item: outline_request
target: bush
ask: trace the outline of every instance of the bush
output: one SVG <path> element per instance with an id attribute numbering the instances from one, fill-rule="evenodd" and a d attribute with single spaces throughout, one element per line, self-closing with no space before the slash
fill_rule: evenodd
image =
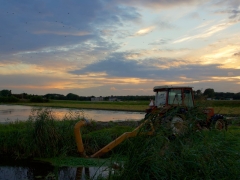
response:
<path id="1" fill-rule="evenodd" d="M 5 102 L 3 103 L 10 102 L 18 102 L 19 100 L 19 99 L 13 96 L 6 97 L 0 96 L 0 102 Z"/>
<path id="2" fill-rule="evenodd" d="M 30 98 L 30 102 L 35 102 L 40 103 L 45 102 L 49 102 L 49 100 L 47 99 L 45 99 L 41 96 L 39 96 L 35 95 L 37 96 L 33 96 Z"/>

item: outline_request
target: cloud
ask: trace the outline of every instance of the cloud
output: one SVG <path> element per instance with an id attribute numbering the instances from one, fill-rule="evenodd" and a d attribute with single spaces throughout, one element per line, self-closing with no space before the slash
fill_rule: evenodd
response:
<path id="1" fill-rule="evenodd" d="M 158 9 L 174 7 L 180 6 L 195 5 L 200 4 L 206 2 L 206 0 L 147 0 L 149 1 L 143 0 L 112 0 L 115 2 L 121 3 L 129 5 L 147 7 L 153 9 Z"/>
<path id="2" fill-rule="evenodd" d="M 101 39 L 101 34 L 99 30 L 104 29 L 109 25 L 116 27 L 123 26 L 123 22 L 135 22 L 139 21 L 140 15 L 134 7 L 121 6 L 115 5 L 108 9 L 108 2 L 98 0 L 91 2 L 87 0 L 79 1 L 60 1 L 56 3 L 44 0 L 45 1 L 33 1 L 30 3 L 25 4 L 15 0 L 13 1 L 7 1 L 3 3 L 0 8 L 1 13 L 0 22 L 3 26 L 0 30 L 1 39 L 0 48 L 0 53 L 3 54 L 17 53 L 17 52 L 30 50 L 32 51 L 53 46 L 66 46 L 83 43 L 89 40 L 96 40 Z"/>
<path id="3" fill-rule="evenodd" d="M 219 14 L 228 14 L 229 15 L 229 19 L 235 19 L 240 18 L 240 10 L 236 9 L 230 9 L 228 10 L 219 10 L 214 13 Z"/>
<path id="4" fill-rule="evenodd" d="M 220 68 L 220 64 L 209 64 L 205 65 L 195 64 L 190 64 L 186 61 L 182 60 L 163 58 L 151 59 L 147 59 L 142 61 L 128 60 L 123 56 L 120 52 L 119 54 L 113 54 L 112 57 L 94 64 L 89 65 L 84 68 L 73 70 L 68 73 L 75 74 L 79 75 L 93 72 L 94 73 L 98 73 L 102 72 L 106 73 L 106 77 L 116 77 L 131 78 L 135 78 L 167 80 L 178 80 L 182 77 L 190 78 L 193 80 L 209 79 L 211 76 L 218 77 L 223 77 L 228 76 L 228 72 L 232 72 L 235 76 L 239 76 L 240 74 L 239 70 L 235 69 L 227 68 L 226 69 Z"/>
<path id="5" fill-rule="evenodd" d="M 154 26 L 149 26 L 151 27 L 144 28 L 137 31 L 134 35 L 135 36 L 142 36 L 147 34 L 153 31 L 155 28 Z"/>
<path id="6" fill-rule="evenodd" d="M 40 92 L 44 90 L 63 92 L 70 90 L 77 92 L 94 93 L 95 88 L 108 92 L 120 93 L 139 92 L 143 93 L 143 89 L 151 91 L 154 85 L 168 84 L 196 84 L 200 85 L 214 83 L 224 84 L 231 81 L 235 88 L 239 78 L 239 50 L 237 26 L 239 19 L 239 0 L 230 1 L 184 0 L 137 0 L 101 0 L 91 1 L 87 0 L 77 1 L 72 0 L 55 2 L 44 0 L 25 3 L 15 0 L 2 2 L 0 9 L 0 21 L 2 25 L 0 29 L 0 80 L 2 88 L 29 89 Z M 223 15 L 219 16 L 211 14 L 219 8 L 226 17 L 221 21 Z M 210 18 L 203 23 L 202 18 Z M 218 40 L 223 34 L 225 39 Z M 177 44 L 181 42 L 189 42 L 185 44 Z M 204 41 L 195 41 L 199 39 L 204 39 Z M 182 13 L 177 13 L 180 9 Z"/>
<path id="7" fill-rule="evenodd" d="M 56 72 L 52 74 L 47 74 L 41 71 L 27 72 L 23 69 L 23 74 L 19 74 L 19 70 L 14 74 L 5 74 L 7 75 L 0 74 L 0 83 L 2 88 L 17 89 L 27 89 L 29 94 L 33 91 L 41 93 L 46 92 L 46 93 L 53 92 L 63 92 L 66 94 L 70 91 L 78 94 L 84 91 L 80 89 L 86 89 L 85 95 L 96 95 L 89 92 L 94 93 L 90 88 L 95 88 L 104 89 L 105 94 L 101 95 L 108 95 L 112 92 L 117 93 L 120 95 L 132 93 L 131 94 L 152 93 L 152 87 L 156 85 L 186 85 L 200 87 L 205 87 L 206 84 L 210 84 L 214 88 L 214 83 L 226 84 L 229 82 L 233 83 L 231 87 L 240 80 L 240 72 L 238 69 L 228 68 L 220 68 L 221 64 L 207 64 L 203 65 L 194 63 L 190 63 L 186 60 L 173 59 L 167 58 L 151 58 L 140 61 L 136 60 L 129 60 L 125 58 L 126 54 L 124 53 L 117 53 L 113 54 L 112 53 L 110 58 L 87 65 L 83 67 L 76 65 L 75 69 L 68 72 Z M 145 91 L 141 90 L 139 89 L 145 89 Z"/>
<path id="8" fill-rule="evenodd" d="M 153 41 L 155 42 L 149 43 L 149 45 L 164 45 L 169 43 L 170 39 L 160 39 L 158 40 Z"/>
<path id="9" fill-rule="evenodd" d="M 82 36 L 91 35 L 91 33 L 89 32 L 84 31 L 74 32 L 67 32 L 61 31 L 63 32 L 59 32 L 51 31 L 44 30 L 40 31 L 36 31 L 33 33 L 38 34 L 53 34 L 57 35 L 72 36 Z"/>
<path id="10" fill-rule="evenodd" d="M 234 53 L 234 56 L 240 56 L 240 52 L 236 52 L 238 53 Z"/>
<path id="11" fill-rule="evenodd" d="M 117 89 L 115 87 L 111 87 L 110 90 L 116 91 Z"/>
<path id="12" fill-rule="evenodd" d="M 193 12 L 189 14 L 189 17 L 195 19 L 199 19 L 200 17 L 199 13 L 197 12 Z"/>
<path id="13" fill-rule="evenodd" d="M 200 34 L 186 36 L 174 41 L 173 43 L 180 43 L 185 41 L 189 41 L 197 39 L 205 38 L 210 37 L 219 32 L 231 26 L 232 24 L 233 26 L 233 23 L 227 22 L 221 22 L 217 24 L 212 26 L 207 29 L 203 30 L 203 32 L 199 33 Z"/>

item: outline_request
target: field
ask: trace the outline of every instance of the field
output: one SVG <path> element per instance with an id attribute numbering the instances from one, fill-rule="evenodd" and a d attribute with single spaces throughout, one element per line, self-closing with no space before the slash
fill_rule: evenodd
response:
<path id="1" fill-rule="evenodd" d="M 51 107 L 73 108 L 78 109 L 93 109 L 112 110 L 135 111 L 145 111 L 145 109 L 148 108 L 149 101 L 133 101 L 113 102 L 105 101 L 101 102 L 81 101 L 56 100 L 51 100 L 50 102 L 46 103 L 37 103 L 21 102 L 15 103 L 13 104 L 26 105 L 32 106 Z M 217 101 L 196 101 L 196 105 L 198 106 L 205 107 L 214 107 L 215 113 L 230 115 L 240 115 L 240 101 L 227 101 L 219 100 Z"/>
<path id="2" fill-rule="evenodd" d="M 149 102 L 145 101 L 133 101 L 115 102 L 103 101 L 99 102 L 83 101 L 79 101 L 59 100 L 51 100 L 50 102 L 46 103 L 39 103 L 21 102 L 15 103 L 13 104 L 24 105 L 34 106 L 49 107 L 60 107 L 65 108 L 84 109 L 92 109 L 111 110 L 115 110 L 134 111 L 144 111 L 148 106 Z"/>

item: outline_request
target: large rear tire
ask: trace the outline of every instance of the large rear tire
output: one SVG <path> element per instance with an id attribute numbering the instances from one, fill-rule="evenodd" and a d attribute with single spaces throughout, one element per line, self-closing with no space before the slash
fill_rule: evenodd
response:
<path id="1" fill-rule="evenodd" d="M 215 122 L 214 127 L 214 129 L 221 130 L 227 130 L 227 127 L 225 122 L 223 121 L 225 120 L 219 119 Z"/>

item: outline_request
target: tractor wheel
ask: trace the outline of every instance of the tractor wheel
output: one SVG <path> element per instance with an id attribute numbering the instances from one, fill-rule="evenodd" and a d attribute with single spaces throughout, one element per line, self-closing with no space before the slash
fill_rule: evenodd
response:
<path id="1" fill-rule="evenodd" d="M 215 122 L 214 127 L 215 129 L 220 130 L 225 130 L 226 128 L 226 123 L 223 121 L 225 120 L 219 119 Z"/>
<path id="2" fill-rule="evenodd" d="M 171 128 L 173 132 L 174 135 L 178 135 L 183 134 L 186 130 L 187 128 L 186 123 L 181 117 L 177 116 L 175 116 L 171 121 Z"/>

